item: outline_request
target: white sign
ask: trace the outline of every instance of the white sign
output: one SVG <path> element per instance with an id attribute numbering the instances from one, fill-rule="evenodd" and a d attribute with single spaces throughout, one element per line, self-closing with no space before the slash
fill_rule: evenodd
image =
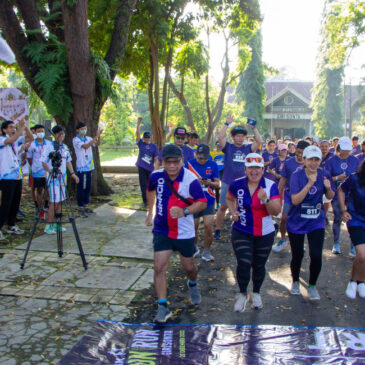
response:
<path id="1" fill-rule="evenodd" d="M 27 103 L 27 98 L 19 89 L 15 88 L 0 88 L 0 117 L 6 120 L 12 120 L 16 124 L 20 120 L 25 117 L 29 115 L 29 111 Z"/>

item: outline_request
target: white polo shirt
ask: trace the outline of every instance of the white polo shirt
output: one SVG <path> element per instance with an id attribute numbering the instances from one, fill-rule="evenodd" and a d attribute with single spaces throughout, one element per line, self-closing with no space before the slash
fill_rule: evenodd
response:
<path id="1" fill-rule="evenodd" d="M 22 180 L 22 172 L 21 167 L 19 162 L 18 153 L 19 148 L 16 142 L 12 144 L 5 144 L 6 139 L 10 137 L 7 136 L 0 136 L 0 179 L 9 180 Z"/>
<path id="2" fill-rule="evenodd" d="M 76 168 L 77 172 L 88 172 L 94 170 L 94 162 L 93 157 L 92 148 L 90 145 L 90 147 L 86 149 L 82 148 L 82 145 L 89 143 L 92 139 L 91 137 L 85 136 L 84 138 L 78 134 L 77 136 L 73 138 L 73 144 L 76 156 Z"/>
<path id="3" fill-rule="evenodd" d="M 31 168 L 33 177 L 36 178 L 44 178 L 48 175 L 42 164 L 42 160 L 41 160 L 43 152 L 47 146 L 47 145 L 51 145 L 51 142 L 45 139 L 43 139 L 43 143 L 38 143 L 36 139 L 31 143 L 31 144 L 28 150 L 27 157 L 32 159 L 32 164 Z"/>

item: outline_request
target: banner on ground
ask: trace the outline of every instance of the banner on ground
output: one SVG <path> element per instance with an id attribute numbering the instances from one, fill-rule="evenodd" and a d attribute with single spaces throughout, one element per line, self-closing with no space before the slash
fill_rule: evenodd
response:
<path id="1" fill-rule="evenodd" d="M 206 325 L 166 325 L 160 326 L 149 324 L 128 325 L 124 323 L 101 321 L 73 347 L 71 351 L 62 358 L 59 365 L 121 364 L 138 365 L 168 364 L 175 365 L 194 364 L 198 365 L 207 364 L 215 365 L 298 364 L 365 364 L 365 329 L 356 329 L 313 327 L 315 328 L 265 325 L 255 326 Z"/>
<path id="2" fill-rule="evenodd" d="M 27 103 L 27 99 L 26 95 L 22 93 L 19 89 L 15 88 L 0 88 L 0 117 L 6 120 L 12 120 L 15 124 L 23 118 L 29 115 L 29 111 Z"/>

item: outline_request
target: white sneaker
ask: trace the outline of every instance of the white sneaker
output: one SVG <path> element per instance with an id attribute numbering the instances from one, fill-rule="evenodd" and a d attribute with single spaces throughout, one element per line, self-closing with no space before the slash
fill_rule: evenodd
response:
<path id="1" fill-rule="evenodd" d="M 365 283 L 361 283 L 357 285 L 357 290 L 359 294 L 359 295 L 361 298 L 365 298 Z"/>
<path id="2" fill-rule="evenodd" d="M 310 300 L 320 300 L 320 297 L 318 292 L 315 286 L 311 286 L 313 287 L 308 287 L 307 290 L 308 296 Z"/>
<path id="3" fill-rule="evenodd" d="M 292 283 L 292 286 L 290 292 L 293 295 L 300 295 L 300 285 L 299 281 L 296 281 Z"/>
<path id="4" fill-rule="evenodd" d="M 262 300 L 261 299 L 261 295 L 259 293 L 255 293 L 254 291 L 253 295 L 252 306 L 254 309 L 259 309 L 263 308 Z"/>
<path id="5" fill-rule="evenodd" d="M 12 234 L 17 234 L 19 235 L 24 234 L 24 230 L 21 230 L 16 224 L 15 226 L 9 227 L 9 230 L 8 228 L 7 233 Z"/>
<path id="6" fill-rule="evenodd" d="M 235 297 L 237 298 L 236 302 L 234 306 L 234 311 L 237 312 L 244 312 L 246 307 L 246 305 L 248 301 L 248 295 L 242 294 L 244 293 L 240 293 Z"/>
<path id="7" fill-rule="evenodd" d="M 350 281 L 348 284 L 347 288 L 345 292 L 346 296 L 351 299 L 355 299 L 356 297 L 357 287 L 357 283 L 353 281 Z"/>
<path id="8" fill-rule="evenodd" d="M 286 248 L 288 245 L 288 240 L 286 239 L 280 239 L 276 245 L 274 245 L 272 249 L 273 251 L 278 253 L 279 252 Z"/>

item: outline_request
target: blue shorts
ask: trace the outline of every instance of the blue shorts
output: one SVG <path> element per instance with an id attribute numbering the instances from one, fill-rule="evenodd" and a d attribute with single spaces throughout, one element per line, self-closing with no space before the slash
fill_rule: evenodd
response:
<path id="1" fill-rule="evenodd" d="M 219 202 L 220 205 L 227 205 L 226 202 L 226 195 L 227 195 L 230 184 L 228 184 L 224 182 L 222 182 L 221 185 L 220 197 Z"/>
<path id="2" fill-rule="evenodd" d="M 153 238 L 154 252 L 164 251 L 169 250 L 177 251 L 184 257 L 189 258 L 194 256 L 195 250 L 195 237 L 188 239 L 173 239 L 161 234 L 154 233 Z"/>
<path id="3" fill-rule="evenodd" d="M 200 212 L 196 214 L 194 214 L 194 219 L 195 219 L 208 215 L 214 215 L 215 213 L 215 211 L 214 204 L 210 206 Z"/>

